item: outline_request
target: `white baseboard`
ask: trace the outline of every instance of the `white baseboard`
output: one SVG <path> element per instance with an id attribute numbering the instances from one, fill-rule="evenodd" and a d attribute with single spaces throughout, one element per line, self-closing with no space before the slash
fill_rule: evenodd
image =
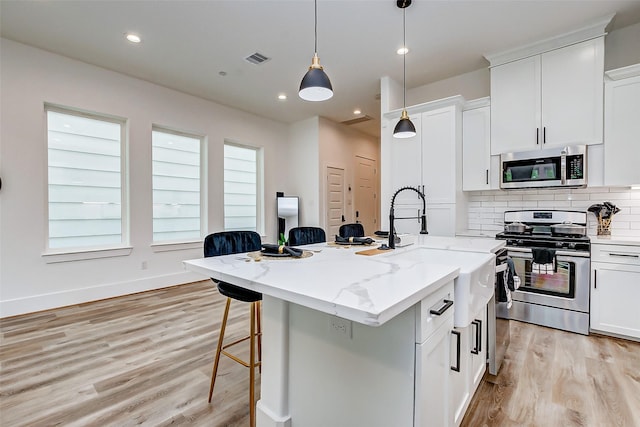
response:
<path id="1" fill-rule="evenodd" d="M 125 295 L 197 281 L 206 280 L 202 275 L 189 272 L 182 272 L 171 274 L 151 277 L 129 281 L 101 285 L 99 286 L 38 295 L 4 301 L 0 301 L 0 318 L 41 311 L 61 307 Z"/>

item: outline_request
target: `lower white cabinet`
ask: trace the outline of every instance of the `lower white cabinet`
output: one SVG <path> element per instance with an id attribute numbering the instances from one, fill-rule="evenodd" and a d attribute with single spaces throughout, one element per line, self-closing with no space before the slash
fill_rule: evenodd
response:
<path id="1" fill-rule="evenodd" d="M 474 315 L 470 325 L 463 328 L 454 328 L 451 337 L 451 361 L 449 402 L 452 413 L 451 425 L 459 426 L 469 406 L 470 402 L 486 371 L 487 357 L 487 310 L 486 305 Z"/>
<path id="2" fill-rule="evenodd" d="M 415 427 L 450 426 L 448 401 L 449 391 L 449 348 L 451 325 L 442 325 L 431 337 L 421 344 L 416 344 L 416 360 L 420 362 L 416 368 L 416 382 L 424 386 L 416 388 L 416 407 L 420 409 L 415 412 Z"/>
<path id="3" fill-rule="evenodd" d="M 591 294 L 590 325 L 591 331 L 640 340 L 640 311 L 637 306 L 640 299 L 640 246 L 592 244 Z"/>

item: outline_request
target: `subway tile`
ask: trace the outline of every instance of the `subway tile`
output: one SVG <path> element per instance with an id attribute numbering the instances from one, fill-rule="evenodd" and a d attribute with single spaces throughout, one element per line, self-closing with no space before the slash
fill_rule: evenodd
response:
<path id="1" fill-rule="evenodd" d="M 523 196 L 523 200 L 528 201 L 543 201 L 554 200 L 555 198 L 553 194 L 528 194 Z M 566 197 L 565 195 L 565 199 L 566 201 Z"/>

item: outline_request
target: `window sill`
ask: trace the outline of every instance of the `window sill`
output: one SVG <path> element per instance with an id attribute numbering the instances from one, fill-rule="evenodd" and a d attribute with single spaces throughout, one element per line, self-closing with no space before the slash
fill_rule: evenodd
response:
<path id="1" fill-rule="evenodd" d="M 203 241 L 198 241 L 181 242 L 161 243 L 156 243 L 151 245 L 153 252 L 163 252 L 184 250 L 197 249 L 203 249 Z"/>
<path id="2" fill-rule="evenodd" d="M 77 261 L 125 256 L 131 255 L 133 247 L 117 247 L 119 248 L 99 249 L 91 250 L 71 251 L 49 252 L 43 253 L 42 256 L 47 264 Z"/>

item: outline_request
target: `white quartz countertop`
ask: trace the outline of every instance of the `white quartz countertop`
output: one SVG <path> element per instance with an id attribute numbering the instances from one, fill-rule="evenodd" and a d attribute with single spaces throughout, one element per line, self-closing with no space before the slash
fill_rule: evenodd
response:
<path id="1" fill-rule="evenodd" d="M 436 249 L 444 249 L 460 251 L 475 252 L 480 252 L 495 253 L 506 245 L 506 241 L 493 238 L 481 237 L 468 237 L 462 236 L 450 237 L 426 235 L 418 235 L 417 244 L 424 247 Z"/>
<path id="2" fill-rule="evenodd" d="M 640 246 L 640 236 L 589 236 L 592 244 L 618 245 L 636 246 Z"/>
<path id="3" fill-rule="evenodd" d="M 367 325 L 379 326 L 415 304 L 458 276 L 460 269 L 456 266 L 432 263 L 414 256 L 401 256 L 423 245 L 416 244 L 373 256 L 357 255 L 358 251 L 376 248 L 379 244 L 368 246 L 337 246 L 333 244 L 323 243 L 301 247 L 311 252 L 313 256 L 306 258 L 272 258 L 264 256 L 258 261 L 245 254 L 240 254 L 196 259 L 184 261 L 185 267 L 192 271 L 287 301 Z"/>

